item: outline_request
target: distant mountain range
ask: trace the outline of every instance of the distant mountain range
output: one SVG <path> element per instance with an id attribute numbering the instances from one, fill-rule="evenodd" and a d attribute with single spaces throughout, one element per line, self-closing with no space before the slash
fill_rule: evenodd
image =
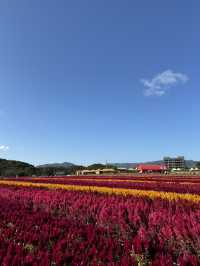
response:
<path id="1" fill-rule="evenodd" d="M 56 171 L 62 171 L 66 174 L 74 174 L 76 170 L 76 169 L 80 169 L 81 166 L 79 166 L 69 162 L 59 163 L 53 163 L 36 166 L 26 163 L 19 161 L 0 159 L 0 176 L 33 176 L 31 175 L 44 176 L 55 175 Z M 136 163 L 135 162 L 131 163 L 113 163 L 112 165 L 116 166 L 120 168 L 134 168 L 140 163 Z M 195 167 L 197 163 L 197 161 L 190 160 L 186 160 L 186 166 L 189 168 Z M 145 164 L 161 164 L 164 162 L 160 160 L 161 161 L 142 162 Z M 98 167 L 104 167 L 104 165 L 100 164 L 94 164 L 89 166 L 91 167 L 89 168 Z"/>
<path id="2" fill-rule="evenodd" d="M 121 168 L 134 168 L 139 164 L 163 164 L 163 161 L 161 160 L 157 161 L 143 162 L 136 163 L 134 162 L 132 163 L 113 163 L 111 164 Z M 70 168 L 70 167 L 75 166 L 75 164 L 68 162 L 65 162 L 61 163 L 54 163 L 48 164 L 40 165 L 36 166 L 40 168 L 57 167 Z M 189 168 L 195 167 L 197 161 L 191 160 L 186 160 L 186 166 Z"/>
<path id="3" fill-rule="evenodd" d="M 134 168 L 139 164 L 159 164 L 157 165 L 163 164 L 163 161 L 161 160 L 157 161 L 146 162 L 132 163 L 116 163 L 112 164 L 118 167 L 125 168 Z M 190 160 L 186 160 L 185 163 L 186 161 L 186 166 L 189 168 L 195 167 L 195 166 L 198 161 Z"/>
<path id="4" fill-rule="evenodd" d="M 68 162 L 65 162 L 61 163 L 53 163 L 41 165 L 36 166 L 39 168 L 43 168 L 56 167 L 68 168 L 74 166 L 75 166 L 75 164 Z"/>

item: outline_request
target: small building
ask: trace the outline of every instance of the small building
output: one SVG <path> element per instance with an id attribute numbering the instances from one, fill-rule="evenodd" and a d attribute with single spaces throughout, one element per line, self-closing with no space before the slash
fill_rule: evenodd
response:
<path id="1" fill-rule="evenodd" d="M 111 168 L 106 168 L 104 169 L 96 169 L 86 170 L 88 169 L 84 170 L 78 170 L 76 173 L 77 176 L 82 175 L 93 175 L 108 174 L 112 174 L 116 173 L 116 170 Z"/>
<path id="2" fill-rule="evenodd" d="M 196 168 L 191 168 L 190 171 L 196 171 L 200 170 L 198 167 L 194 167 Z"/>
<path id="3" fill-rule="evenodd" d="M 171 172 L 180 172 L 181 170 L 181 168 L 173 168 L 169 170 L 171 170 Z"/>
<path id="4" fill-rule="evenodd" d="M 128 172 L 128 169 L 127 168 L 119 167 L 121 168 L 117 168 L 117 171 L 120 173 L 124 173 Z"/>
<path id="5" fill-rule="evenodd" d="M 77 176 L 82 175 L 96 175 L 97 174 L 97 170 L 90 170 L 84 169 L 86 170 L 80 170 L 76 171 L 76 174 Z"/>
<path id="6" fill-rule="evenodd" d="M 188 170 L 191 172 L 200 172 L 200 169 L 196 167 L 197 168 L 192 168 Z"/>
<path id="7" fill-rule="evenodd" d="M 128 172 L 137 172 L 137 169 L 135 168 L 130 167 L 132 168 L 128 168 Z"/>
<path id="8" fill-rule="evenodd" d="M 111 168 L 106 168 L 104 169 L 99 169 L 99 174 L 112 174 L 116 173 L 116 170 Z"/>
<path id="9" fill-rule="evenodd" d="M 165 173 L 167 171 L 167 167 L 164 164 L 160 165 L 155 165 L 145 164 L 141 164 L 137 166 L 137 170 L 141 173 Z"/>

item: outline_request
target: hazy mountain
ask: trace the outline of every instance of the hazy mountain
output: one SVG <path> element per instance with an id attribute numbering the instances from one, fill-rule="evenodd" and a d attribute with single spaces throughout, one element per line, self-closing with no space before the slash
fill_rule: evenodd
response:
<path id="1" fill-rule="evenodd" d="M 62 162 L 64 163 L 53 163 L 41 165 L 36 166 L 39 168 L 43 168 L 56 167 L 68 168 L 74 166 L 75 166 L 75 164 L 67 162 Z"/>
<path id="2" fill-rule="evenodd" d="M 196 166 L 196 164 L 200 161 L 186 160 L 186 164 L 188 168 L 191 168 Z"/>
<path id="3" fill-rule="evenodd" d="M 136 162 L 132 163 L 114 163 L 112 164 L 118 167 L 125 168 L 134 168 L 139 164 L 163 164 L 163 161 L 161 160 L 157 161 L 145 162 L 134 163 Z M 197 161 L 190 160 L 186 160 L 186 166 L 189 168 L 195 167 L 195 166 L 197 162 Z"/>
<path id="4" fill-rule="evenodd" d="M 24 162 L 11 160 L 0 159 L 0 176 L 14 176 L 18 175 L 21 176 L 42 175 L 54 175 L 56 171 L 61 170 L 65 172 L 65 174 L 74 174 L 76 170 L 82 169 L 84 168 L 83 166 L 79 166 L 72 163 L 67 162 L 61 163 L 53 163 L 41 165 L 36 167 L 30 164 Z M 134 162 L 132 163 L 113 163 L 112 165 L 123 168 L 134 168 L 140 163 L 136 163 Z M 197 162 L 198 161 L 190 160 L 186 160 L 186 166 L 189 168 L 195 167 Z M 147 164 L 161 164 L 164 162 L 160 160 L 161 161 L 142 162 L 142 163 Z M 93 168 L 99 166 L 98 164 L 94 164 L 90 166 L 88 166 Z"/>
<path id="5" fill-rule="evenodd" d="M 139 164 L 163 164 L 163 161 L 161 160 L 157 160 L 159 161 L 140 162 L 136 163 L 137 162 L 129 163 L 113 163 L 111 164 L 120 168 L 134 168 Z M 62 162 L 64 163 L 53 163 L 41 165 L 36 166 L 39 168 L 47 168 L 54 167 L 54 168 L 58 167 L 65 168 L 69 168 L 73 166 L 77 166 L 75 164 L 67 162 Z M 186 165 L 188 168 L 195 167 L 197 161 L 190 160 L 186 160 Z"/>

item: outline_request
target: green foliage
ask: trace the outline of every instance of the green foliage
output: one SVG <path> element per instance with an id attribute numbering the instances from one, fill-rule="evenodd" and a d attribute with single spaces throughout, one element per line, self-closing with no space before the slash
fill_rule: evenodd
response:
<path id="1" fill-rule="evenodd" d="M 200 161 L 196 163 L 196 167 L 200 169 Z"/>
<path id="2" fill-rule="evenodd" d="M 40 176 L 44 176 L 63 175 L 68 175 L 75 174 L 77 170 L 82 170 L 86 168 L 82 166 L 78 166 L 74 165 L 66 168 L 67 167 L 36 167 L 30 164 L 19 161 L 0 159 L 0 176 L 5 177 L 25 176 L 33 176 L 31 175 Z"/>
<path id="3" fill-rule="evenodd" d="M 111 164 L 103 164 L 98 163 L 90 165 L 86 168 L 89 170 L 93 170 L 102 169 L 111 168 L 116 170 L 117 168 L 117 167 Z"/>
<path id="4" fill-rule="evenodd" d="M 102 169 L 106 168 L 106 165 L 98 163 L 97 164 L 93 164 L 88 166 L 87 168 L 88 170 L 92 170 L 95 169 L 93 170 Z"/>
<path id="5" fill-rule="evenodd" d="M 117 170 L 117 166 L 116 165 L 108 164 L 107 163 L 106 168 L 108 168 L 112 169 Z"/>
<path id="6" fill-rule="evenodd" d="M 11 176 L 9 177 L 16 176 L 33 176 L 31 175 L 37 174 L 37 170 L 33 165 L 26 163 L 18 161 L 2 159 L 0 159 L 0 176 Z"/>
<path id="7" fill-rule="evenodd" d="M 46 176 L 63 175 L 71 175 L 75 174 L 77 170 L 82 170 L 86 168 L 82 166 L 78 166 L 74 165 L 72 166 L 65 168 L 67 167 L 39 167 L 37 168 L 38 174 L 36 174 L 42 176 Z"/>
<path id="8" fill-rule="evenodd" d="M 110 168 L 117 169 L 117 167 L 110 164 L 109 165 L 99 164 L 100 163 L 89 165 L 91 166 L 86 167 L 79 165 L 72 165 L 68 167 L 60 166 L 54 166 L 36 167 L 30 164 L 24 162 L 11 160 L 0 159 L 0 176 L 10 177 L 21 176 L 34 176 L 32 175 L 39 176 L 44 176 L 65 175 L 72 175 L 76 174 L 76 171 L 79 170 L 90 169 L 88 170 L 95 169 L 101 169 Z"/>

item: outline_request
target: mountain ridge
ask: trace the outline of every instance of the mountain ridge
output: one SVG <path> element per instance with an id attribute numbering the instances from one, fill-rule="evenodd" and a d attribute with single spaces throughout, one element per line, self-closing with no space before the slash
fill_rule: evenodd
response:
<path id="1" fill-rule="evenodd" d="M 74 166 L 75 166 L 75 164 L 68 162 L 65 162 L 61 163 L 49 163 L 36 166 L 37 168 L 41 168 L 54 167 L 59 167 L 68 168 Z"/>
<path id="2" fill-rule="evenodd" d="M 124 168 L 134 168 L 139 164 L 163 164 L 163 160 L 157 160 L 153 161 L 143 162 L 123 163 L 110 163 L 110 165 L 113 165 L 117 167 Z M 38 168 L 58 167 L 69 168 L 73 166 L 77 166 L 78 165 L 68 162 L 65 162 L 61 163 L 52 163 L 35 166 Z M 187 167 L 190 168 L 195 167 L 195 166 L 198 161 L 192 160 L 185 160 L 186 164 Z"/>
<path id="3" fill-rule="evenodd" d="M 118 167 L 127 168 L 135 168 L 137 165 L 142 164 L 159 164 L 159 165 L 164 163 L 163 160 L 160 160 L 156 161 L 150 161 L 146 162 L 130 163 L 114 163 L 112 164 Z M 187 167 L 190 168 L 195 167 L 195 166 L 198 161 L 192 160 L 185 160 L 186 164 Z"/>
<path id="4" fill-rule="evenodd" d="M 36 169 L 34 165 L 21 161 L 13 160 L 9 160 L 1 158 L 0 159 L 0 176 L 14 176 L 18 175 L 27 176 L 31 175 L 36 174 Z"/>

